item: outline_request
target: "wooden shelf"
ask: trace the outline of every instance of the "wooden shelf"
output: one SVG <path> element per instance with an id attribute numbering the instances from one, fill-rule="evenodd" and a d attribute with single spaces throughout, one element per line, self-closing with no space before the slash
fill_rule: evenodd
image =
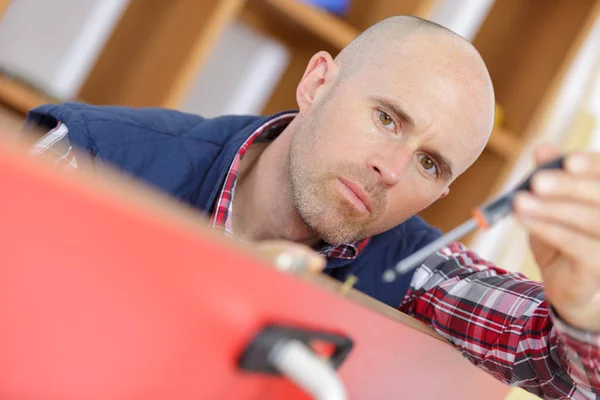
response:
<path id="1" fill-rule="evenodd" d="M 97 60 L 95 65 L 79 93 L 79 97 L 89 103 L 98 104 L 125 105 L 139 107 L 149 106 L 178 107 L 197 72 L 203 68 L 203 64 L 227 24 L 236 17 L 245 0 L 193 0 L 165 1 L 131 0 L 120 21 Z"/>
<path id="2" fill-rule="evenodd" d="M 203 34 L 198 36 L 184 59 L 177 75 L 161 104 L 162 107 L 172 108 L 176 108 L 181 106 L 188 89 L 192 85 L 198 71 L 204 64 L 207 60 L 212 49 L 225 29 L 239 14 L 244 5 L 245 0 L 220 0 L 212 10 L 212 16 L 204 28 Z"/>
<path id="3" fill-rule="evenodd" d="M 511 131 L 521 136 L 525 135 L 535 114 L 560 68 L 586 22 L 593 14 L 594 7 L 598 0 L 582 0 L 574 1 L 552 0 L 544 1 L 542 6 L 538 0 L 503 0 L 494 2 L 489 14 L 473 42 L 486 63 L 496 90 L 496 101 L 504 107 L 504 125 Z"/>
<path id="4" fill-rule="evenodd" d="M 523 145 L 522 141 L 513 134 L 502 128 L 494 128 L 487 145 L 487 149 L 507 159 L 510 159 L 521 152 Z"/>
<path id="5" fill-rule="evenodd" d="M 55 100 L 41 94 L 35 90 L 19 82 L 4 75 L 0 74 L 0 102 L 10 108 L 22 114 L 26 114 L 31 109 L 43 104 L 55 102 Z"/>
<path id="6" fill-rule="evenodd" d="M 297 0 L 258 0 L 267 5 L 268 5 L 295 22 L 338 50 L 339 51 L 344 47 L 360 33 L 360 30 L 341 19 L 327 12 L 310 5 L 301 2 Z"/>
<path id="7" fill-rule="evenodd" d="M 399 2 L 395 0 L 381 0 L 366 2 L 367 10 L 353 3 L 347 17 L 353 21 L 348 21 L 318 8 L 297 0 L 255 0 L 270 6 L 291 19 L 339 51 L 365 29 L 379 20 L 392 15 L 413 15 L 425 18 L 429 16 L 437 0 L 406 0 Z"/>
<path id="8" fill-rule="evenodd" d="M 410 15 L 425 18 L 430 17 L 433 10 L 439 0 L 354 0 L 350 2 L 350 9 L 345 17 L 351 25 L 362 31 L 385 18 L 396 15 Z"/>

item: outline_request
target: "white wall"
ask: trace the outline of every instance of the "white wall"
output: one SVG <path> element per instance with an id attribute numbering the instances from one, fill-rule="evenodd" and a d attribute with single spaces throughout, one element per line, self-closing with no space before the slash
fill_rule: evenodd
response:
<path id="1" fill-rule="evenodd" d="M 594 86 L 592 90 L 592 94 L 589 101 L 588 106 L 590 111 L 595 118 L 596 124 L 589 145 L 590 150 L 600 151 L 600 71 L 596 71 L 596 77 Z M 596 64 L 600 66 L 600 61 Z"/>
<path id="2" fill-rule="evenodd" d="M 50 94 L 60 98 L 69 99 L 75 96 L 126 6 L 130 0 L 13 0 L 0 21 L 0 69 L 21 77 Z"/>
<path id="3" fill-rule="evenodd" d="M 495 1 L 496 0 L 438 0 L 432 11 L 431 20 L 450 29 L 470 41 L 472 42 L 488 14 Z"/>

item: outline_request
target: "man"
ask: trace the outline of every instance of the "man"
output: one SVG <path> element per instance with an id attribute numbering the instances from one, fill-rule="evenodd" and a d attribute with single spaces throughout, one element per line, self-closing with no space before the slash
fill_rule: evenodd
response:
<path id="1" fill-rule="evenodd" d="M 495 267 L 457 243 L 428 258 L 416 271 L 388 284 L 382 280 L 383 271 L 441 235 L 414 215 L 449 192 L 449 185 L 476 160 L 485 146 L 493 125 L 494 95 L 487 69 L 474 47 L 456 35 L 432 23 L 414 17 L 393 17 L 376 24 L 347 46 L 335 60 L 324 51 L 313 56 L 297 88 L 298 112 L 284 112 L 267 118 L 244 116 L 206 119 L 169 110 L 96 107 L 79 104 L 46 105 L 30 112 L 28 124 L 54 129 L 33 148 L 33 153 L 54 152 L 67 168 L 76 168 L 79 159 L 118 166 L 123 172 L 151 184 L 210 215 L 213 228 L 245 242 L 288 241 L 293 254 L 309 254 L 290 242 L 299 243 L 326 257 L 326 273 L 342 281 L 351 274 L 358 277 L 356 288 L 429 324 L 473 362 L 507 384 L 516 385 L 545 398 L 596 398 L 600 391 L 600 154 L 582 153 L 567 158 L 565 170 L 539 173 L 533 181 L 533 193 L 518 196 L 515 215 L 531 235 L 531 246 L 543 274 L 544 286 Z M 538 149 L 537 162 L 548 161 L 559 154 L 552 146 Z"/>

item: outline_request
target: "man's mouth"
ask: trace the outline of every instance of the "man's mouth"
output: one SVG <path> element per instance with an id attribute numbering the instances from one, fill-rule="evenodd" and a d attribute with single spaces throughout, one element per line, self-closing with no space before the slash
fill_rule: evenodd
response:
<path id="1" fill-rule="evenodd" d="M 347 180 L 343 178 L 339 178 L 338 180 L 340 188 L 346 199 L 359 211 L 365 213 L 370 213 L 372 210 L 372 202 L 370 198 L 361 186 L 351 181 Z"/>

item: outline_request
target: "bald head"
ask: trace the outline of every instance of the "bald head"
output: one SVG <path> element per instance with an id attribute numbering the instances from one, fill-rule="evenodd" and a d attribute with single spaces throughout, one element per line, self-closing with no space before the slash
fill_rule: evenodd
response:
<path id="1" fill-rule="evenodd" d="M 458 51 L 462 50 L 465 54 L 471 56 L 473 61 L 480 67 L 482 74 L 481 78 L 491 85 L 491 81 L 484 63 L 476 49 L 466 40 L 454 32 L 439 24 L 415 16 L 393 16 L 380 21 L 360 34 L 342 50 L 335 60 L 341 67 L 341 75 L 346 76 L 350 75 L 366 63 L 380 61 L 385 62 L 390 60 L 394 55 L 400 55 L 413 42 L 418 40 L 422 42 L 426 40 L 436 43 L 440 46 L 451 48 Z"/>

